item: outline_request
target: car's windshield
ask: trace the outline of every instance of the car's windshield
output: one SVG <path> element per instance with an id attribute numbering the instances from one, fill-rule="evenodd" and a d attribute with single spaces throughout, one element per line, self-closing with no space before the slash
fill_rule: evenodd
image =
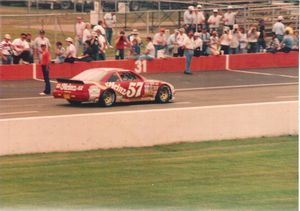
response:
<path id="1" fill-rule="evenodd" d="M 102 80 L 104 76 L 109 72 L 105 71 L 102 71 L 98 69 L 89 69 L 91 70 L 87 70 L 73 77 L 72 80 L 90 81 L 94 81 L 97 82 Z"/>

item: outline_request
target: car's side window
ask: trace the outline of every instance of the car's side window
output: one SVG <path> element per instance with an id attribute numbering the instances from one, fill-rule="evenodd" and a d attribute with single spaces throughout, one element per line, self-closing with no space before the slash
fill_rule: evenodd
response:
<path id="1" fill-rule="evenodd" d="M 135 75 L 130 72 L 122 72 L 121 74 L 120 72 L 120 77 L 121 77 L 123 81 L 133 81 L 138 80 L 138 79 Z"/>
<path id="2" fill-rule="evenodd" d="M 107 82 L 119 82 L 120 80 L 117 74 L 115 72 L 108 80 Z"/>

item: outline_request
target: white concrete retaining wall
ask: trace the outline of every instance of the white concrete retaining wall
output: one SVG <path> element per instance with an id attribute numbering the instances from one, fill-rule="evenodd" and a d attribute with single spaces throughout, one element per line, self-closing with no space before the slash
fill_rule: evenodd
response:
<path id="1" fill-rule="evenodd" d="M 59 116 L 6 119 L 0 120 L 0 155 L 4 155 L 26 153 L 49 152 L 60 151 L 75 151 L 97 149 L 150 146 L 161 144 L 166 144 L 180 142 L 191 142 L 209 140 L 215 140 L 252 137 L 267 136 L 275 136 L 291 134 L 298 134 L 298 102 L 292 101 L 290 102 L 278 102 L 247 104 L 181 108 L 152 110 L 100 113 Z"/>

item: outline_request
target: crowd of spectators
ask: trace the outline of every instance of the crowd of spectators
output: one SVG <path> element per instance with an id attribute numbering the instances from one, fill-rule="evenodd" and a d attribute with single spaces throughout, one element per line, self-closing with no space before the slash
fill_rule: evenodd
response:
<path id="1" fill-rule="evenodd" d="M 56 42 L 54 49 L 55 57 L 51 62 L 56 63 L 82 61 L 87 62 L 106 59 L 106 53 L 108 48 L 114 49 L 115 55 L 115 59 L 144 59 L 151 60 L 155 58 L 168 57 L 181 57 L 185 55 L 188 59 L 192 56 L 201 56 L 246 53 L 266 52 L 275 53 L 279 51 L 286 52 L 293 50 L 298 50 L 299 42 L 298 31 L 294 31 L 290 23 L 286 26 L 282 23 L 283 17 L 279 16 L 272 29 L 273 35 L 268 43 L 266 39 L 265 24 L 264 20 L 260 20 L 257 25 L 252 25 L 248 30 L 236 24 L 236 17 L 238 14 L 230 5 L 224 14 L 220 13 L 217 9 L 212 10 L 212 14 L 206 17 L 200 4 L 197 7 L 189 6 L 185 12 L 183 17 L 184 27 L 175 30 L 171 34 L 169 30 L 162 28 L 152 37 L 148 36 L 145 44 L 138 30 L 134 29 L 128 34 L 123 31 L 116 32 L 115 26 L 117 22 L 117 18 L 115 12 L 109 12 L 104 15 L 103 20 L 99 20 L 98 24 L 93 26 L 89 23 L 85 23 L 81 17 L 77 17 L 77 21 L 75 25 L 75 38 L 67 37 L 64 42 L 60 41 Z M 0 45 L 0 53 L 2 64 L 7 64 L 32 63 L 35 61 L 40 64 L 44 47 L 48 52 L 52 47 L 49 40 L 46 36 L 45 30 L 41 30 L 36 38 L 32 41 L 32 35 L 28 33 L 22 33 L 19 38 L 13 40 L 9 34 L 5 34 Z M 125 52 L 128 48 L 128 54 Z"/>

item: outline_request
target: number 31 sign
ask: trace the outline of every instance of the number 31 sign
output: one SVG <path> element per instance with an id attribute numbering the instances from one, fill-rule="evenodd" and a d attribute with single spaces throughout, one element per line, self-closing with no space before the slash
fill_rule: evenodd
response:
<path id="1" fill-rule="evenodd" d="M 135 63 L 136 66 L 134 70 L 136 73 L 146 73 L 147 71 L 147 60 L 137 60 Z"/>

